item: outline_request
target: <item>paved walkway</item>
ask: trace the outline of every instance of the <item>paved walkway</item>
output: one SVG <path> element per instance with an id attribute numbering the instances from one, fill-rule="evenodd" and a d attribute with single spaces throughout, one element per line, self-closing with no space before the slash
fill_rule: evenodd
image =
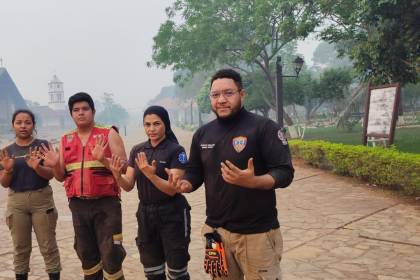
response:
<path id="1" fill-rule="evenodd" d="M 352 179 L 340 177 L 321 170 L 311 168 L 295 161 L 296 173 L 295 180 L 289 188 L 277 190 L 277 202 L 284 241 L 285 250 L 282 262 L 284 280 L 305 279 L 377 279 L 381 280 L 420 279 L 420 204 L 407 202 L 382 192 L 369 189 L 366 185 Z M 63 267 L 62 276 L 64 280 L 82 279 L 81 265 L 73 249 L 73 231 L 71 217 L 63 189 L 58 182 L 53 182 L 54 196 L 59 215 L 57 234 Z M 124 263 L 124 270 L 127 280 L 144 278 L 137 249 L 134 241 L 137 225 L 135 214 L 138 202 L 136 190 L 122 194 L 124 245 L 128 253 Z M 203 188 L 187 196 L 192 208 L 192 232 L 190 272 L 193 279 L 209 279 L 202 271 L 203 250 L 199 233 L 205 216 L 205 204 Z M 14 279 L 10 234 L 4 222 L 5 201 L 6 191 L 0 190 L 0 205 L 0 279 L 5 280 Z M 43 261 L 34 237 L 31 265 L 30 280 L 46 279 Z M 179 131 L 177 134 L 184 146 L 189 148 L 190 133 Z M 140 140 L 133 137 L 125 137 L 127 150 Z"/>

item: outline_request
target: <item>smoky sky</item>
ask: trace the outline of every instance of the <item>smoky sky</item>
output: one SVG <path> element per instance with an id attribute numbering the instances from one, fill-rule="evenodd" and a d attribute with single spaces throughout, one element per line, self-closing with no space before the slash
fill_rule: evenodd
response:
<path id="1" fill-rule="evenodd" d="M 85 91 L 98 98 L 105 92 L 113 93 L 115 101 L 132 110 L 141 109 L 148 100 L 159 93 L 161 87 L 172 84 L 172 73 L 168 70 L 159 70 L 155 68 L 147 68 L 146 63 L 151 59 L 153 39 L 160 25 L 166 20 L 165 9 L 173 1 L 155 1 L 125 0 L 121 1 L 95 0 L 77 0 L 67 1 L 45 0 L 35 1 L 31 0 L 13 1 L 0 0 L 0 55 L 3 59 L 3 66 L 6 67 L 24 98 L 48 104 L 48 82 L 55 73 L 63 82 L 66 98 L 77 91 Z"/>
<path id="2" fill-rule="evenodd" d="M 89 92 L 96 100 L 105 92 L 114 93 L 114 99 L 132 112 L 142 109 L 150 99 L 157 95 L 162 87 L 173 84 L 170 69 L 164 70 L 146 67 L 146 63 L 151 59 L 153 40 L 161 23 L 166 19 L 165 9 L 174 1 L 168 0 L 147 1 L 135 0 L 112 1 L 108 0 L 69 0 L 65 1 L 49 0 L 15 0 L 0 0 L 0 55 L 3 59 L 3 64 L 8 70 L 24 98 L 46 105 L 48 101 L 48 83 L 54 74 L 64 83 L 65 98 L 79 91 Z M 304 54 L 307 62 L 316 44 L 299 44 L 298 52 Z"/>

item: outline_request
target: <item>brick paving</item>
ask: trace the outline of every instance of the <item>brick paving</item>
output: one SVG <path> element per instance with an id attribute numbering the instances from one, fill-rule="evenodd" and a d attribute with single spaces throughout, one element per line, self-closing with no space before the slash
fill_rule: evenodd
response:
<path id="1" fill-rule="evenodd" d="M 282 262 L 283 280 L 306 279 L 376 279 L 381 280 L 420 279 L 420 204 L 406 201 L 379 191 L 373 191 L 358 181 L 334 175 L 327 172 L 311 168 L 295 160 L 296 173 L 295 180 L 289 188 L 277 190 L 277 202 L 285 249 Z M 60 184 L 53 181 L 54 196 L 59 215 L 57 237 L 63 266 L 62 280 L 82 279 L 81 265 L 73 249 L 73 231 L 71 217 L 64 191 Z M 124 270 L 127 280 L 144 278 L 137 249 L 134 240 L 137 228 L 135 213 L 138 205 L 137 190 L 122 194 L 124 245 L 127 251 L 127 256 L 124 262 Z M 191 260 L 189 266 L 192 279 L 208 279 L 202 269 L 203 256 L 200 231 L 205 215 L 204 189 L 200 187 L 199 191 L 186 195 L 192 207 L 192 231 L 190 248 Z M 14 279 L 11 238 L 4 221 L 7 191 L 1 188 L 0 196 L 0 280 Z M 47 279 L 42 258 L 34 236 L 29 280 Z M 140 129 L 130 128 L 129 134 L 125 139 L 127 151 L 135 144 L 145 139 Z M 175 131 L 181 143 L 188 148 L 191 138 L 191 132 Z"/>

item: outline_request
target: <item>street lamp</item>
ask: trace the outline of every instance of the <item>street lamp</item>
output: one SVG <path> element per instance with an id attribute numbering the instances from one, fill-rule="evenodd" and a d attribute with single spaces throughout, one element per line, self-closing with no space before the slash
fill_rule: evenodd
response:
<path id="1" fill-rule="evenodd" d="M 282 72 L 281 56 L 277 56 L 276 67 L 277 90 L 276 102 L 277 108 L 277 118 L 278 124 L 282 127 L 284 126 L 283 119 L 283 77 L 293 77 L 297 78 L 299 76 L 299 72 L 301 71 L 304 61 L 303 59 L 298 56 L 294 61 L 294 68 L 296 75 L 283 75 Z"/>

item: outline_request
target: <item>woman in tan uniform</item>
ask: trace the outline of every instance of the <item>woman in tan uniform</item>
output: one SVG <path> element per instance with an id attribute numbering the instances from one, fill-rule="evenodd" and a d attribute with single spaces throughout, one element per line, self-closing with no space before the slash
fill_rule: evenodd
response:
<path id="1" fill-rule="evenodd" d="M 14 267 L 16 275 L 16 280 L 28 280 L 29 263 L 32 246 L 31 233 L 33 228 L 39 245 L 40 251 L 44 258 L 46 269 L 50 280 L 59 280 L 61 267 L 59 252 L 57 245 L 56 238 L 57 211 L 54 203 L 52 190 L 49 181 L 53 176 L 51 169 L 43 165 L 38 153 L 42 143 L 47 145 L 47 141 L 34 138 L 35 120 L 34 114 L 28 110 L 17 110 L 12 116 L 12 126 L 16 136 L 15 142 L 0 151 L 0 184 L 4 187 L 9 189 L 6 214 L 6 221 L 11 233 L 14 249 Z"/>

